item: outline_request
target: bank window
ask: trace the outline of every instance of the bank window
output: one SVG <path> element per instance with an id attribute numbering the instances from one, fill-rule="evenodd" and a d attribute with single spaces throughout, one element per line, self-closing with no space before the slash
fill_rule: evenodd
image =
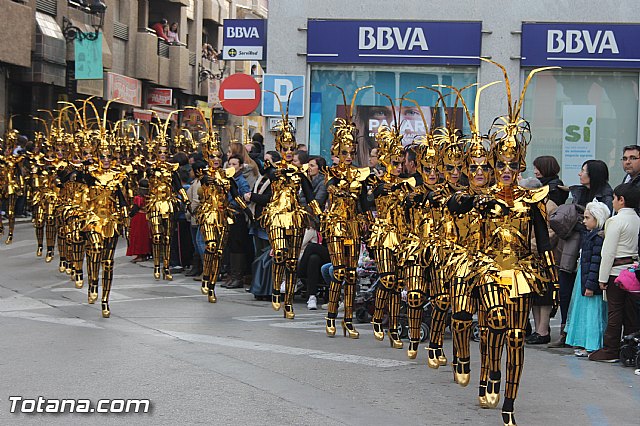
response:
<path id="1" fill-rule="evenodd" d="M 610 183 L 613 188 L 625 177 L 620 161 L 623 146 L 636 144 L 638 140 L 638 88 L 639 74 L 633 72 L 563 70 L 537 73 L 526 92 L 523 114 L 530 121 L 532 132 L 532 140 L 527 153 L 528 175 L 533 175 L 532 161 L 540 155 L 553 155 L 561 165 L 561 178 L 566 185 L 579 184 L 578 173 L 585 160 L 598 159 L 604 161 L 609 169 Z"/>
<path id="2" fill-rule="evenodd" d="M 321 66 L 314 66 L 311 73 L 310 116 L 310 152 L 329 159 L 332 136 L 331 126 L 335 117 L 344 114 L 342 94 L 335 88 L 328 85 L 332 83 L 343 88 L 347 97 L 347 104 L 356 88 L 371 84 L 373 88 L 359 93 L 356 102 L 355 121 L 359 129 L 358 164 L 367 165 L 369 149 L 375 146 L 375 133 L 381 124 L 393 124 L 389 100 L 375 92 L 385 93 L 395 100 L 395 105 L 400 106 L 398 100 L 406 91 L 415 90 L 407 96 L 416 101 L 429 122 L 431 117 L 431 107 L 436 104 L 437 94 L 427 90 L 416 90 L 417 86 L 431 86 L 437 84 L 463 87 L 477 81 L 477 68 L 399 67 Z M 403 141 L 405 145 L 410 143 L 417 134 L 424 134 L 424 124 L 414 103 L 403 103 L 401 129 L 405 136 Z M 464 98 L 469 108 L 473 108 L 476 91 L 474 87 L 464 92 Z M 456 114 L 465 132 L 469 132 L 468 124 L 460 108 Z M 447 107 L 453 106 L 455 96 L 446 96 Z M 450 93 L 450 89 L 441 89 L 445 95 Z"/>

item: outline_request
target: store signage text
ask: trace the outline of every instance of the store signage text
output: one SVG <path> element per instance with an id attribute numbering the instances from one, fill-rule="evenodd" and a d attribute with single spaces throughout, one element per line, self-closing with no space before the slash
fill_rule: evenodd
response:
<path id="1" fill-rule="evenodd" d="M 226 32 L 226 38 L 260 38 L 257 27 L 254 26 L 250 27 L 235 27 L 231 26 L 225 28 Z"/>
<path id="2" fill-rule="evenodd" d="M 482 22 L 425 21 L 387 21 L 365 20 L 329 20 L 309 19 L 307 25 L 307 63 L 353 63 L 419 65 L 480 65 Z"/>
<path id="3" fill-rule="evenodd" d="M 640 24 L 576 23 L 522 23 L 521 50 L 521 67 L 559 66 L 566 68 L 576 67 L 585 68 L 611 68 L 640 69 L 640 45 L 637 41 L 640 37 Z"/>
<path id="4" fill-rule="evenodd" d="M 376 49 L 381 50 L 389 50 L 396 46 L 400 50 L 412 50 L 416 47 L 424 51 L 428 50 L 427 40 L 422 29 L 409 27 L 403 30 L 397 27 L 378 27 L 377 29 L 372 27 L 359 27 L 359 49 L 364 50 Z"/>
<path id="5" fill-rule="evenodd" d="M 596 53 L 600 54 L 607 50 L 617 55 L 619 51 L 614 33 L 610 30 L 604 31 L 600 30 L 593 32 L 586 30 L 568 30 L 564 31 L 558 30 L 548 30 L 547 35 L 547 53 L 557 53 L 561 52 L 570 53 L 581 53 L 586 49 L 587 53 L 592 54 Z"/>

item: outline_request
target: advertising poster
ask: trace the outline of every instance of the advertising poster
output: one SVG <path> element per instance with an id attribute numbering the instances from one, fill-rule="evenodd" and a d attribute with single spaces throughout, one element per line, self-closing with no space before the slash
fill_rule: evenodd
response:
<path id="1" fill-rule="evenodd" d="M 576 185 L 580 183 L 578 175 L 584 162 L 595 158 L 596 148 L 596 105 L 565 105 L 563 108 L 563 138 L 562 142 L 563 146 L 562 152 L 561 177 L 566 186 Z"/>
<path id="2" fill-rule="evenodd" d="M 383 106 L 355 106 L 354 121 L 358 130 L 359 139 L 358 154 L 358 165 L 368 165 L 368 157 L 370 149 L 377 146 L 375 138 L 379 128 L 383 126 L 396 127 L 392 109 L 390 105 Z M 400 114 L 400 131 L 403 136 L 403 146 L 410 145 L 416 136 L 425 135 L 427 130 L 422 119 L 418 106 L 403 104 Z M 419 107 L 429 126 L 431 125 L 433 108 L 426 106 Z M 441 114 L 442 110 L 440 108 L 434 120 L 436 128 L 445 122 Z M 346 117 L 344 105 L 337 105 L 336 110 L 336 117 Z M 463 108 L 456 108 L 456 122 L 463 123 Z M 447 108 L 447 115 L 453 114 L 453 108 Z"/>

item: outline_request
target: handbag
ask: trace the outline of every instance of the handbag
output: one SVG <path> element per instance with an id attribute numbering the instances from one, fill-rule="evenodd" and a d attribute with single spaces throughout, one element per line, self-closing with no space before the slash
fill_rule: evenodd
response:
<path id="1" fill-rule="evenodd" d="M 548 219 L 549 225 L 559 238 L 563 239 L 567 239 L 575 230 L 579 230 L 582 225 L 585 207 L 577 204 L 562 204 L 550 214 Z"/>
<path id="2" fill-rule="evenodd" d="M 640 282 L 638 279 L 637 274 L 640 273 L 640 268 L 638 267 L 638 263 L 634 263 L 630 268 L 622 270 L 618 276 L 614 281 L 620 288 L 628 292 L 636 293 L 640 293 Z M 638 269 L 638 271 L 635 270 Z"/>

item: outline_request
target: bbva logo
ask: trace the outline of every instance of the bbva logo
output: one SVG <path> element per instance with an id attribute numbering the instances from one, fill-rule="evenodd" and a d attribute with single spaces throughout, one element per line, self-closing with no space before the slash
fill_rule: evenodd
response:
<path id="1" fill-rule="evenodd" d="M 226 38 L 260 38 L 259 33 L 257 27 L 235 27 L 231 26 L 225 28 L 226 32 Z"/>
<path id="2" fill-rule="evenodd" d="M 358 46 L 360 50 L 369 50 L 373 49 L 382 50 L 390 50 L 397 46 L 398 50 L 412 50 L 417 47 L 421 50 L 425 51 L 429 50 L 425 36 L 422 28 L 418 27 L 408 27 L 403 30 L 398 27 L 381 27 L 376 28 L 372 27 L 359 27 L 359 41 Z"/>
<path id="3" fill-rule="evenodd" d="M 587 53 L 592 54 L 601 54 L 606 50 L 613 54 L 618 54 L 619 51 L 614 32 L 610 30 L 599 30 L 595 31 L 583 30 L 547 30 L 547 53 L 581 53 L 586 49 Z"/>

